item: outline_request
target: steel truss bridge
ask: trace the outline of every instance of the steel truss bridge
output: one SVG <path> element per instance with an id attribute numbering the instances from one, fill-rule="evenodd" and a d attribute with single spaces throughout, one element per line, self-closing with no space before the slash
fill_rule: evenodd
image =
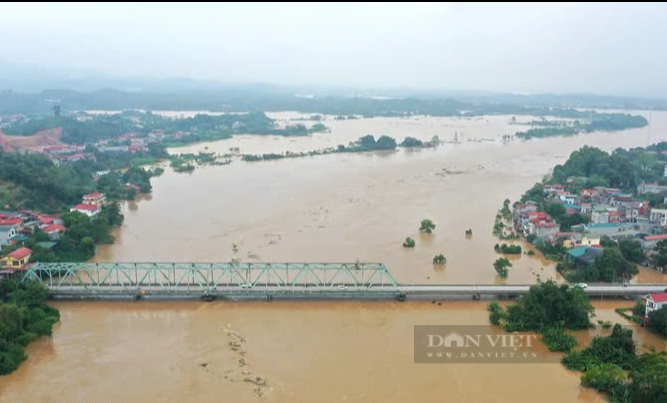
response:
<path id="1" fill-rule="evenodd" d="M 199 298 L 209 300 L 217 298 L 236 299 L 268 299 L 279 298 L 302 299 L 413 299 L 512 298 L 528 293 L 530 285 L 494 285 L 472 284 L 450 285 L 420 284 L 399 284 L 383 263 L 229 263 L 38 263 L 29 268 L 23 279 L 36 279 L 45 284 L 55 298 L 132 299 L 148 298 L 167 299 Z M 585 290 L 591 297 L 610 298 L 639 298 L 651 293 L 662 292 L 667 288 L 667 284 L 648 284 L 630 285 L 589 285 Z"/>

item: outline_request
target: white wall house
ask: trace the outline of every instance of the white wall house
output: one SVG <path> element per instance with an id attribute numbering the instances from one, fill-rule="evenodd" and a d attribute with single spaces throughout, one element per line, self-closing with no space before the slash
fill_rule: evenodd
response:
<path id="1" fill-rule="evenodd" d="M 651 312 L 661 309 L 663 306 L 667 306 L 667 293 L 657 293 L 655 294 L 650 294 L 646 296 L 646 308 L 645 315 L 648 317 Z"/>
<path id="2" fill-rule="evenodd" d="M 96 215 L 100 213 L 100 208 L 98 205 L 94 204 L 78 204 L 70 209 L 70 213 L 76 211 L 86 215 L 90 217 Z"/>

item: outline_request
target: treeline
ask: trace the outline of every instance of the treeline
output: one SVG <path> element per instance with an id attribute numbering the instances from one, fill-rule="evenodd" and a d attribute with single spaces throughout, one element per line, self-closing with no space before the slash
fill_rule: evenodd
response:
<path id="1" fill-rule="evenodd" d="M 49 292 L 41 283 L 34 281 L 20 281 L 9 279 L 2 279 L 0 283 L 0 375 L 6 375 L 12 372 L 27 358 L 24 348 L 40 336 L 51 336 L 53 325 L 59 321 L 60 315 L 58 310 L 47 305 L 43 302 L 49 297 Z"/>
<path id="2" fill-rule="evenodd" d="M 395 150 L 397 146 L 395 139 L 387 136 L 382 136 L 376 140 L 373 135 L 366 135 L 353 142 L 348 145 L 338 145 L 337 148 L 330 148 L 305 152 L 287 152 L 283 154 L 273 153 L 261 154 L 257 155 L 253 154 L 245 154 L 241 156 L 242 160 L 249 162 L 275 160 L 293 158 L 340 153 L 367 152 L 370 151 Z"/>
<path id="3" fill-rule="evenodd" d="M 276 127 L 275 122 L 262 112 L 215 115 L 199 114 L 195 116 L 181 119 L 173 119 L 149 112 L 131 111 L 126 111 L 121 113 L 108 115 L 104 114 L 88 115 L 81 120 L 74 117 L 60 116 L 50 116 L 39 118 L 35 118 L 2 128 L 6 134 L 28 136 L 43 130 L 62 127 L 63 131 L 63 141 L 67 143 L 78 144 L 95 142 L 102 139 L 114 139 L 124 133 L 133 132 L 145 135 L 154 130 L 161 130 L 166 133 L 189 132 L 191 135 L 171 141 L 176 144 L 229 138 L 234 134 L 244 133 L 262 135 L 303 136 L 327 130 L 325 125 L 318 123 L 309 128 L 302 124 L 289 125 L 282 128 Z"/>
<path id="4" fill-rule="evenodd" d="M 617 131 L 632 128 L 640 128 L 648 125 L 648 121 L 642 115 L 633 115 L 617 113 L 602 113 L 590 112 L 590 119 L 586 121 L 577 120 L 568 124 L 549 125 L 546 127 L 535 128 L 515 134 L 520 138 L 526 139 L 566 135 L 573 135 L 583 133 L 588 133 L 598 131 Z M 545 126 L 541 123 L 540 126 Z"/>
<path id="5" fill-rule="evenodd" d="M 447 116 L 459 116 L 463 111 L 473 115 L 498 114 L 547 116 L 546 115 L 577 119 L 585 114 L 573 108 L 584 107 L 639 109 L 667 109 L 665 100 L 579 95 L 558 95 L 542 94 L 516 96 L 508 94 L 480 95 L 476 94 L 440 94 L 405 91 L 394 93 L 394 98 L 382 99 L 367 97 L 350 97 L 346 94 L 334 92 L 329 95 L 306 97 L 294 97 L 295 89 L 270 86 L 229 86 L 213 83 L 206 83 L 196 86 L 179 85 L 173 87 L 153 86 L 142 92 L 107 89 L 87 92 L 67 90 L 50 90 L 37 93 L 23 93 L 11 91 L 0 91 L 0 113 L 48 113 L 54 104 L 46 100 L 59 99 L 64 111 L 83 110 L 119 110 L 130 109 L 153 110 L 206 110 L 224 112 L 283 111 L 297 111 L 305 113 L 322 113 L 331 115 L 388 116 L 420 115 Z M 110 88 L 117 85 L 109 82 L 105 87 Z M 147 87 L 145 83 L 136 85 Z"/>

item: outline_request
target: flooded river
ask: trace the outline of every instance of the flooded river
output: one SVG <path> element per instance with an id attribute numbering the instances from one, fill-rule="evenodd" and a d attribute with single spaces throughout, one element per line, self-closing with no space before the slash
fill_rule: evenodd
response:
<path id="1" fill-rule="evenodd" d="M 226 166 L 203 166 L 188 174 L 179 174 L 167 169 L 164 175 L 153 180 L 153 195 L 124 207 L 125 223 L 116 234 L 117 243 L 99 248 L 96 259 L 102 261 L 227 261 L 234 258 L 244 261 L 299 261 L 312 262 L 383 261 L 398 281 L 409 283 L 529 283 L 539 278 L 560 280 L 553 263 L 536 256 L 510 256 L 513 264 L 507 281 L 498 278 L 491 264 L 497 257 L 492 246 L 499 241 L 492 235 L 494 218 L 504 199 L 516 200 L 555 165 L 564 162 L 572 151 L 585 144 L 594 145 L 608 150 L 645 144 L 667 138 L 667 113 L 653 113 L 651 130 L 645 129 L 508 143 L 485 141 L 526 129 L 521 125 L 512 125 L 510 115 L 467 119 L 449 118 L 384 118 L 336 121 L 329 117 L 325 122 L 332 131 L 304 138 L 244 136 L 228 140 L 175 149 L 171 152 L 228 152 L 230 147 L 240 147 L 242 153 L 255 153 L 315 150 L 350 142 L 365 134 L 388 135 L 401 141 L 408 134 L 426 141 L 435 135 L 450 141 L 457 135 L 462 144 L 444 144 L 436 149 L 402 150 L 387 152 L 328 155 L 276 161 L 236 162 Z M 437 226 L 433 234 L 418 234 L 419 222 L 425 218 L 432 219 Z M 432 257 L 441 253 L 448 259 L 445 266 L 433 267 Z M 297 114 L 284 113 L 272 116 L 290 124 Z M 413 250 L 401 246 L 408 235 L 417 241 Z M 463 234 L 469 227 L 474 236 L 468 240 Z"/>
<path id="2" fill-rule="evenodd" d="M 526 128 L 511 123 L 509 116 L 468 119 L 439 118 L 326 120 L 332 131 L 305 138 L 239 136 L 234 139 L 176 149 L 171 152 L 226 151 L 238 146 L 242 153 L 255 153 L 314 150 L 346 143 L 366 134 L 388 135 L 400 141 L 408 135 L 428 141 L 434 135 L 451 142 L 456 135 L 461 142 L 424 150 L 332 155 L 287 160 L 200 167 L 190 174 L 176 174 L 169 169 L 153 182 L 153 194 L 123 206 L 126 223 L 116 232 L 117 244 L 98 248 L 97 261 L 284 261 L 334 262 L 359 260 L 384 262 L 400 283 L 501 283 L 493 268 L 495 239 L 492 234 L 493 218 L 506 197 L 514 201 L 559 162 L 564 162 L 572 151 L 587 143 L 607 150 L 648 144 L 667 138 L 667 113 L 652 113 L 651 128 L 520 142 L 488 141 Z M 107 402 L 257 402 L 457 402 L 461 403 L 604 402 L 603 396 L 579 386 L 579 376 L 556 364 L 456 364 L 426 365 L 413 363 L 413 326 L 417 324 L 488 324 L 485 302 L 399 303 L 314 302 L 310 303 L 150 302 L 128 303 L 84 302 L 56 302 L 63 316 L 51 339 L 43 338 L 28 347 L 29 358 L 14 374 L 0 378 L 0 402 L 102 401 Z M 535 282 L 536 278 L 560 280 L 553 264 L 537 256 L 514 256 L 507 283 Z M 596 302 L 598 318 L 628 324 L 613 309 L 628 302 Z M 437 226 L 433 235 L 417 233 L 422 218 L 431 218 Z M 664 277 L 643 268 L 640 281 L 667 281 Z M 654 345 L 659 341 L 641 330 L 636 336 L 639 343 Z M 447 265 L 435 268 L 430 260 L 438 253 L 446 254 Z M 418 242 L 414 250 L 400 247 L 408 235 Z M 284 124 L 299 117 L 294 114 L 277 114 Z M 594 332 L 578 333 L 579 340 L 588 340 Z M 468 227 L 475 233 L 470 240 L 463 235 Z"/>
<path id="3" fill-rule="evenodd" d="M 29 358 L 14 374 L 0 378 L 0 402 L 223 402 L 387 402 L 528 403 L 605 402 L 599 394 L 579 386 L 579 375 L 564 369 L 559 363 L 539 364 L 413 364 L 413 326 L 417 324 L 469 324 L 489 326 L 484 302 L 443 302 L 443 306 L 427 303 L 394 303 L 318 302 L 314 303 L 144 302 L 134 303 L 108 302 L 57 302 L 62 316 L 52 339 L 43 338 L 28 347 Z M 621 302 L 596 303 L 598 319 L 628 323 L 613 311 L 613 307 L 628 304 Z M 640 344 L 655 345 L 659 343 L 650 333 L 640 332 L 635 336 Z M 576 336 L 584 342 L 597 331 L 586 331 Z"/>

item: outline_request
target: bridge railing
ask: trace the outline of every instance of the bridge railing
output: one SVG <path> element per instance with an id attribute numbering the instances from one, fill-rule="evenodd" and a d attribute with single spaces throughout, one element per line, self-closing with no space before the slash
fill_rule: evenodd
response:
<path id="1" fill-rule="evenodd" d="M 229 289 L 256 289 L 267 288 L 285 290 L 292 288 L 312 288 L 350 292 L 377 289 L 400 291 L 398 284 L 387 268 L 381 263 L 244 263 L 231 262 L 227 263 L 38 263 L 32 266 L 26 274 L 25 278 L 39 280 L 52 290 L 75 289 L 92 293 L 118 289 L 122 292 L 157 291 L 166 292 L 208 292 Z"/>

